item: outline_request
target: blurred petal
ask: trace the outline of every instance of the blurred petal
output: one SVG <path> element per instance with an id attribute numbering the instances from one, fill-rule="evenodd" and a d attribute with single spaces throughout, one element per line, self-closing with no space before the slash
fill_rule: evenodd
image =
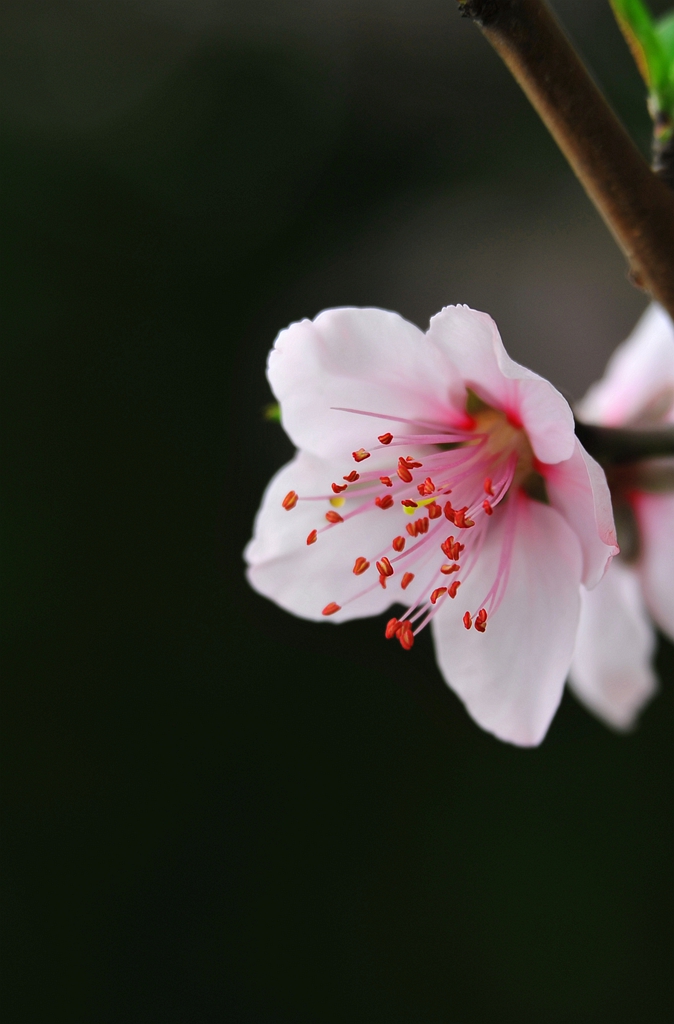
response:
<path id="1" fill-rule="evenodd" d="M 478 724 L 501 739 L 523 746 L 540 744 L 560 702 L 573 651 L 579 614 L 582 556 L 579 541 L 562 516 L 555 509 L 513 493 L 501 515 L 495 516 L 475 569 L 462 586 L 455 602 L 445 600 L 432 624 L 437 657 L 444 676 Z M 516 517 L 511 564 L 503 601 L 489 618 L 485 634 L 464 628 L 458 606 L 476 611 L 497 575 L 509 515 Z"/>
<path id="2" fill-rule="evenodd" d="M 652 303 L 644 313 L 629 338 L 616 349 L 601 380 L 590 387 L 586 395 L 577 405 L 579 419 L 609 426 L 625 426 L 640 420 L 644 425 L 672 417 L 671 412 L 674 405 L 674 326 L 668 314 L 658 304 Z"/>
<path id="3" fill-rule="evenodd" d="M 304 320 L 281 332 L 269 357 L 268 375 L 274 393 L 281 404 L 283 426 L 297 447 L 324 457 L 348 457 L 352 450 L 376 444 L 377 435 L 396 427 L 387 416 L 446 425 L 465 420 L 466 388 L 446 353 L 439 351 L 422 331 L 395 313 L 376 309 L 343 308 L 324 311 L 313 321 Z M 339 407 L 381 414 L 381 419 L 340 411 Z M 412 425 L 401 424 L 401 433 L 415 433 Z"/>
<path id="4" fill-rule="evenodd" d="M 431 319 L 429 336 L 439 348 L 443 350 L 457 367 L 466 384 L 486 403 L 507 413 L 513 421 L 521 424 L 527 433 L 536 457 L 544 463 L 554 463 L 571 457 L 574 447 L 574 420 L 570 407 L 561 394 L 547 381 L 514 361 L 508 356 L 495 323 L 487 314 L 473 310 L 466 306 L 448 306 Z"/>
<path id="5" fill-rule="evenodd" d="M 583 554 L 583 582 L 587 588 L 594 587 L 603 576 L 612 557 L 618 553 L 617 541 L 610 495 L 604 472 L 576 439 L 574 453 L 570 459 L 545 468 L 545 482 L 550 502 L 564 517 L 579 538 Z"/>
<path id="6" fill-rule="evenodd" d="M 655 643 L 654 635 L 644 607 L 637 574 L 618 558 L 612 564 L 602 581 L 591 591 L 581 590 L 581 616 L 569 680 L 570 688 L 589 709 L 614 728 L 623 730 L 631 727 L 644 704 L 653 696 L 657 689 L 657 682 L 650 663 Z"/>
<path id="7" fill-rule="evenodd" d="M 327 501 L 301 501 L 289 512 L 282 507 L 283 498 L 292 489 L 302 497 L 329 493 L 330 482 L 338 478 L 334 465 L 307 453 L 298 453 L 294 460 L 279 471 L 268 486 L 255 522 L 254 535 L 243 554 L 249 566 L 247 576 L 253 588 L 295 615 L 314 620 L 323 620 L 322 609 L 331 602 L 342 604 L 374 583 L 371 591 L 329 618 L 332 622 L 378 614 L 400 597 L 390 586 L 386 591 L 380 587 L 373 560 L 390 551 L 392 539 L 396 532 L 392 512 L 374 507 L 321 533 L 314 544 L 307 545 L 306 540 L 311 530 L 326 527 L 325 512 L 330 507 Z M 355 559 L 361 555 L 373 563 L 365 575 L 355 577 L 353 570 Z M 338 511 L 343 517 L 360 502 L 350 498 Z"/>
<path id="8" fill-rule="evenodd" d="M 656 624 L 674 641 L 674 495 L 660 495 L 640 494 L 633 499 L 641 536 L 641 556 L 637 566 L 647 607 Z"/>

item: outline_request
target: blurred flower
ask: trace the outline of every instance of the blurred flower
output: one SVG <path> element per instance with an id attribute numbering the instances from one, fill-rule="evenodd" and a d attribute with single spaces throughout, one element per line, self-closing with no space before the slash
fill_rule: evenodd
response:
<path id="1" fill-rule="evenodd" d="M 246 555 L 251 586 L 294 614 L 317 620 L 326 615 L 337 621 L 381 613 L 393 603 L 408 602 L 403 615 L 390 619 L 385 634 L 409 650 L 416 634 L 430 621 L 442 674 L 481 727 L 514 744 L 539 744 L 558 706 L 573 652 L 580 608 L 580 582 L 594 587 L 617 549 L 609 493 L 603 472 L 576 440 L 571 409 L 551 384 L 509 359 L 494 323 L 488 315 L 457 305 L 435 316 L 426 335 L 396 314 L 376 309 L 332 309 L 282 330 L 269 357 L 268 377 L 280 405 L 283 425 L 299 451 L 268 485 Z"/>
<path id="2" fill-rule="evenodd" d="M 642 706 L 656 693 L 657 683 L 650 663 L 656 641 L 649 617 L 674 641 L 674 460 L 656 458 L 645 462 L 613 467 L 608 474 L 612 494 L 621 552 L 598 587 L 590 592 L 582 591 L 582 613 L 570 678 L 571 688 L 589 708 L 615 728 L 626 729 L 632 726 Z M 614 427 L 651 428 L 674 422 L 674 325 L 663 309 L 654 303 L 645 312 L 631 336 L 616 350 L 601 381 L 593 385 L 576 409 L 581 421 Z"/>

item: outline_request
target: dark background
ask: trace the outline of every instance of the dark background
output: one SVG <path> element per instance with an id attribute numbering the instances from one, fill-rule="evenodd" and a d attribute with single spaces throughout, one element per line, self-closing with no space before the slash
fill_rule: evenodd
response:
<path id="1" fill-rule="evenodd" d="M 630 737 L 614 736 L 567 695 L 542 747 L 526 752 L 497 742 L 474 725 L 436 671 L 429 635 L 408 655 L 383 642 L 378 620 L 324 627 L 294 619 L 246 588 L 241 557 L 265 483 L 292 451 L 279 426 L 266 420 L 265 355 L 281 326 L 335 304 L 394 307 L 421 326 L 445 303 L 466 302 L 495 316 L 510 352 L 577 398 L 596 376 L 647 301 L 626 282 L 623 259 L 519 91 L 474 27 L 459 18 L 453 0 L 253 0 L 232 4 L 216 0 L 5 0 L 0 15 L 0 93 L 3 481 L 3 867 L 4 1015 L 13 1022 L 476 1022 L 672 1022 L 672 650 L 660 643 L 661 692 Z M 560 0 L 556 5 L 616 107 L 645 150 L 649 129 L 641 85 L 604 0 Z"/>

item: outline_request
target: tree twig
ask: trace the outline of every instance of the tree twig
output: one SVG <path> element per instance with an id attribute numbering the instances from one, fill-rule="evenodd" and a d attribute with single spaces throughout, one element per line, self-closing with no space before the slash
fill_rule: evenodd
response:
<path id="1" fill-rule="evenodd" d="M 622 465 L 665 456 L 674 456 L 674 426 L 668 426 L 648 430 L 605 427 L 592 424 L 584 424 L 576 419 L 576 435 L 588 452 L 603 466 Z"/>
<path id="2" fill-rule="evenodd" d="M 474 20 L 509 68 L 550 131 L 629 261 L 633 280 L 652 294 L 674 318 L 674 194 L 650 169 L 588 73 L 556 19 L 543 0 L 457 0 L 463 14 Z"/>

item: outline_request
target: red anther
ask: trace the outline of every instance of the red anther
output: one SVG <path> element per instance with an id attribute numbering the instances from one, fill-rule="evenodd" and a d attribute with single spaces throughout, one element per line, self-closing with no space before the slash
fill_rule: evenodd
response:
<path id="1" fill-rule="evenodd" d="M 417 532 L 415 529 L 415 523 L 407 523 L 406 526 L 406 530 L 411 537 L 417 536 Z"/>
<path id="2" fill-rule="evenodd" d="M 484 490 L 487 495 L 492 496 L 494 495 L 491 478 L 487 477 L 484 481 Z"/>
<path id="3" fill-rule="evenodd" d="M 413 508 L 417 508 L 419 504 L 410 499 L 405 499 L 400 502 L 404 507 Z"/>
<path id="4" fill-rule="evenodd" d="M 331 486 L 334 493 L 337 494 L 347 489 L 347 484 L 340 485 L 333 482 Z"/>
<path id="5" fill-rule="evenodd" d="M 393 435 L 388 432 L 378 436 L 378 440 L 379 440 L 381 444 L 386 445 L 390 444 L 393 439 Z"/>
<path id="6" fill-rule="evenodd" d="M 441 573 L 445 575 L 449 575 L 460 570 L 460 566 L 455 563 L 453 564 L 443 564 L 440 568 Z"/>
<path id="7" fill-rule="evenodd" d="M 427 477 L 425 481 L 421 484 L 416 487 L 421 496 L 427 496 L 433 493 L 436 489 L 435 485 L 430 477 Z"/>
<path id="8" fill-rule="evenodd" d="M 427 533 L 429 525 L 429 521 L 428 517 L 425 517 L 415 521 L 415 531 L 419 534 L 423 534 Z"/>
<path id="9" fill-rule="evenodd" d="M 325 606 L 322 612 L 323 616 L 328 616 L 333 614 L 340 610 L 341 606 L 340 606 L 334 602 L 332 602 Z"/>
<path id="10" fill-rule="evenodd" d="M 306 541 L 307 545 L 310 545 L 316 542 L 317 538 L 317 529 L 313 529 L 309 534 Z"/>
<path id="11" fill-rule="evenodd" d="M 388 622 L 386 626 L 385 633 L 386 639 L 392 639 L 396 634 L 397 629 L 399 625 L 399 620 L 393 616 Z"/>
<path id="12" fill-rule="evenodd" d="M 479 632 L 484 633 L 486 629 L 487 617 L 487 612 L 483 607 L 478 613 L 475 619 L 475 627 Z"/>
<path id="13" fill-rule="evenodd" d="M 379 479 L 382 484 L 388 487 L 392 487 L 394 485 L 393 484 L 390 477 L 386 476 L 381 476 Z"/>
<path id="14" fill-rule="evenodd" d="M 357 471 L 353 470 L 347 475 L 342 478 L 349 483 L 353 483 L 359 479 L 359 475 Z"/>
<path id="15" fill-rule="evenodd" d="M 382 574 L 380 574 L 379 578 L 379 582 L 382 588 L 386 590 L 386 576 Z"/>
<path id="16" fill-rule="evenodd" d="M 447 501 L 444 507 L 444 514 L 447 519 L 451 522 L 456 525 L 455 517 L 455 513 L 451 506 L 451 502 Z"/>
<path id="17" fill-rule="evenodd" d="M 454 537 L 450 536 L 440 545 L 441 549 L 448 559 L 453 559 L 454 557 L 453 553 Z"/>
<path id="18" fill-rule="evenodd" d="M 370 457 L 370 453 L 361 448 L 357 451 L 352 452 L 353 457 L 356 462 L 360 462 Z"/>
<path id="19" fill-rule="evenodd" d="M 493 514 L 493 508 L 488 500 L 485 499 L 482 503 L 482 507 L 485 513 L 490 516 Z"/>
<path id="20" fill-rule="evenodd" d="M 361 556 L 356 559 L 352 572 L 356 575 L 360 575 L 364 573 L 369 567 L 371 563 L 365 558 Z"/>
<path id="21" fill-rule="evenodd" d="M 393 540 L 392 545 L 395 551 L 399 552 L 403 551 L 405 546 L 406 540 L 403 536 L 398 536 Z"/>
<path id="22" fill-rule="evenodd" d="M 410 584 L 414 578 L 414 573 L 406 572 L 403 576 L 401 582 L 401 587 L 404 591 Z"/>
<path id="23" fill-rule="evenodd" d="M 418 462 L 411 455 L 406 457 L 401 457 L 398 461 L 406 464 L 409 469 L 418 468 L 422 468 L 422 463 Z"/>
<path id="24" fill-rule="evenodd" d="M 459 587 L 460 587 L 461 583 L 459 580 L 455 580 L 450 586 L 448 590 L 449 597 L 453 599 L 455 598 Z"/>
<path id="25" fill-rule="evenodd" d="M 463 617 L 463 624 L 468 631 L 472 625 L 472 619 L 470 614 L 467 610 Z"/>
<path id="26" fill-rule="evenodd" d="M 443 587 L 435 589 L 432 593 L 430 597 L 431 603 L 434 605 L 437 601 L 443 594 L 447 592 L 447 588 Z"/>
<path id="27" fill-rule="evenodd" d="M 377 561 L 376 565 L 378 570 L 380 574 L 389 577 L 394 574 L 394 570 L 388 558 L 385 556 L 380 560 L 382 561 Z"/>
<path id="28" fill-rule="evenodd" d="M 435 501 L 426 507 L 431 520 L 438 518 L 442 516 L 442 508 Z"/>
<path id="29" fill-rule="evenodd" d="M 461 509 L 454 511 L 454 522 L 457 527 L 462 529 L 466 529 L 474 526 L 474 521 L 465 517 L 465 513 L 469 510 L 467 505 Z"/>
<path id="30" fill-rule="evenodd" d="M 331 523 L 334 524 L 340 523 L 344 521 L 342 517 L 336 512 L 331 510 L 326 513 L 325 516 L 326 520 Z"/>
<path id="31" fill-rule="evenodd" d="M 407 620 L 401 623 L 396 633 L 396 635 L 403 649 L 410 650 L 414 643 L 414 637 L 412 627 L 410 622 Z"/>
<path id="32" fill-rule="evenodd" d="M 296 506 L 298 499 L 298 494 L 292 490 L 287 493 L 282 502 L 282 507 L 287 510 L 290 510 Z"/>
<path id="33" fill-rule="evenodd" d="M 386 510 L 394 505 L 393 499 L 390 495 L 386 495 L 383 497 L 379 497 L 375 498 L 375 504 L 380 508 Z"/>
<path id="34" fill-rule="evenodd" d="M 401 460 L 399 463 L 396 471 L 398 476 L 402 481 L 407 483 L 412 482 L 413 478 L 412 474 L 407 467 Z"/>

